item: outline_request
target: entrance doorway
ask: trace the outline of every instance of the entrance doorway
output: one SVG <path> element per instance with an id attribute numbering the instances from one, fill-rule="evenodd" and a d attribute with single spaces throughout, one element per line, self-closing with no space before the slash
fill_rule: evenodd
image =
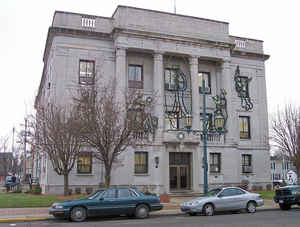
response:
<path id="1" fill-rule="evenodd" d="M 186 190 L 190 189 L 190 180 L 191 176 L 190 171 L 190 153 L 186 153 L 182 152 L 181 153 L 177 152 L 170 152 L 169 155 L 169 160 L 170 160 L 169 164 L 169 168 L 170 190 Z"/>

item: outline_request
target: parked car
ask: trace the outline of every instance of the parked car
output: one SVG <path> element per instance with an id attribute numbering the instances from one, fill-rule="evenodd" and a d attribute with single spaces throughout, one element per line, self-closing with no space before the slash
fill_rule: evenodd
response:
<path id="1" fill-rule="evenodd" d="M 133 188 L 109 188 L 98 191 L 84 199 L 79 200 L 75 200 L 58 203 L 54 203 L 50 209 L 49 213 L 55 217 L 67 218 L 73 221 L 78 222 L 84 221 L 88 217 L 94 216 L 115 215 L 121 215 L 134 216 L 137 218 L 146 218 L 149 216 L 149 212 L 154 211 L 161 210 L 163 207 L 158 197 L 153 195 L 147 196 L 138 190 Z"/>
<path id="2" fill-rule="evenodd" d="M 274 201 L 279 204 L 281 210 L 288 210 L 290 209 L 292 205 L 296 205 L 296 204 L 300 206 L 300 185 L 293 185 L 289 186 L 281 187 L 276 190 L 275 191 Z"/>
<path id="3" fill-rule="evenodd" d="M 240 188 L 234 187 L 224 187 L 222 188 L 218 188 L 210 190 L 206 195 L 197 198 L 189 201 L 184 202 L 180 207 L 182 212 L 188 213 L 189 215 L 193 216 L 198 213 L 202 213 L 207 216 L 211 216 L 214 215 L 215 211 L 232 211 L 246 209 L 250 213 L 256 213 L 256 207 L 263 206 L 264 202 L 261 196 L 255 193 L 251 193 Z"/>

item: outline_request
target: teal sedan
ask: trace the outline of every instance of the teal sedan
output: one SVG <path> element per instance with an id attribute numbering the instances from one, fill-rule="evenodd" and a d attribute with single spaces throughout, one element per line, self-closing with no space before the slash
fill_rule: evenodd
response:
<path id="1" fill-rule="evenodd" d="M 71 220 L 76 222 L 80 222 L 84 221 L 88 217 L 96 216 L 115 215 L 126 215 L 132 217 L 134 216 L 140 219 L 149 217 L 149 212 L 154 211 L 161 210 L 164 206 L 160 203 L 160 199 L 154 195 L 149 196 L 145 195 L 137 189 L 133 188 L 107 188 L 109 189 L 100 190 L 91 195 L 84 199 L 79 200 L 75 200 L 58 203 L 54 203 L 50 209 L 49 213 L 57 218 L 67 218 Z"/>

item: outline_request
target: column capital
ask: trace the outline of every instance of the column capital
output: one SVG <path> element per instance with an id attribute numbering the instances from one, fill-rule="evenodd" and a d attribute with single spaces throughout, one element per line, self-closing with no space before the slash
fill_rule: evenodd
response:
<path id="1" fill-rule="evenodd" d="M 196 65 L 194 64 L 198 65 L 198 60 L 200 57 L 201 56 L 192 55 L 190 56 L 189 57 L 189 63 L 192 65 Z"/>
<path id="2" fill-rule="evenodd" d="M 223 64 L 230 63 L 231 62 L 231 58 L 227 57 L 225 58 L 223 58 L 221 62 Z"/>
<path id="3" fill-rule="evenodd" d="M 127 48 L 125 47 L 117 47 L 115 48 L 116 52 L 116 55 L 119 56 L 126 56 L 126 52 Z"/>
<path id="4" fill-rule="evenodd" d="M 163 56 L 164 52 L 162 51 L 154 51 L 153 56 L 155 61 L 156 60 L 162 61 L 163 60 Z"/>

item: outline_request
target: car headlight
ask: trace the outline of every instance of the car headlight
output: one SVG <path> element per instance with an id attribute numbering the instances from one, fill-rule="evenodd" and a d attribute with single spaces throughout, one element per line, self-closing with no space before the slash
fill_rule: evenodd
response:
<path id="1" fill-rule="evenodd" d="M 63 205 L 55 203 L 52 205 L 53 208 L 58 209 L 62 209 L 63 207 Z"/>
<path id="2" fill-rule="evenodd" d="M 189 204 L 192 206 L 196 206 L 200 204 L 200 202 L 198 201 L 194 201 Z"/>

